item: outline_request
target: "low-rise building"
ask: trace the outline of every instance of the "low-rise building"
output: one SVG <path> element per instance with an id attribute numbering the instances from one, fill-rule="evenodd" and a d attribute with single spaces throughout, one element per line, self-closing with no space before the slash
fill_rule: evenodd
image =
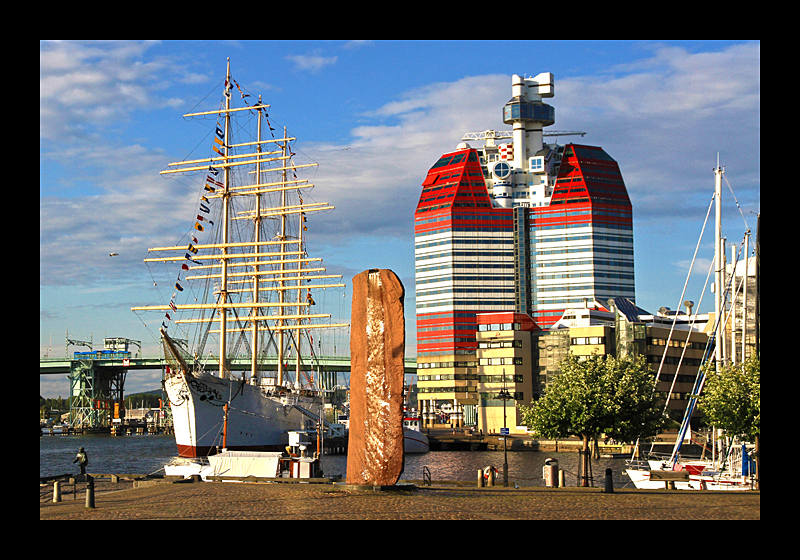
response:
<path id="1" fill-rule="evenodd" d="M 548 384 L 559 372 L 559 364 L 569 353 L 585 357 L 610 354 L 618 357 L 642 355 L 657 376 L 656 390 L 669 397 L 665 403 L 672 418 L 680 421 L 708 346 L 709 317 L 662 309 L 654 315 L 638 308 L 625 298 L 613 298 L 606 307 L 596 302 L 568 310 L 549 330 L 540 329 L 528 314 L 509 312 L 479 313 L 476 317 L 478 328 L 476 335 L 478 345 L 476 359 L 457 363 L 440 364 L 436 363 L 420 364 L 420 390 L 428 392 L 429 409 L 422 409 L 426 427 L 443 420 L 454 427 L 471 426 L 486 433 L 499 433 L 501 427 L 508 427 L 511 434 L 526 432 L 517 403 L 528 405 L 545 393 Z M 435 414 L 445 402 L 451 405 L 449 415 Z"/>

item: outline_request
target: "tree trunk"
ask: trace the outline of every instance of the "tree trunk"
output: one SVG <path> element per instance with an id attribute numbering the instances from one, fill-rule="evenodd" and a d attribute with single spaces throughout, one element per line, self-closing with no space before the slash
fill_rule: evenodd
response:
<path id="1" fill-rule="evenodd" d="M 583 437 L 582 466 L 582 474 L 581 487 L 589 487 L 588 475 L 589 463 L 590 456 L 589 453 L 589 436 L 584 434 Z"/>

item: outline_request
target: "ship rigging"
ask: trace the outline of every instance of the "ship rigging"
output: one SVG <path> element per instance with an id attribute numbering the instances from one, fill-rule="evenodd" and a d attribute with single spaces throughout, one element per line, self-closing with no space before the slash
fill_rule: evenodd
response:
<path id="1" fill-rule="evenodd" d="M 239 426 L 248 438 L 228 437 L 230 449 L 256 449 L 283 448 L 289 429 L 302 429 L 313 402 L 300 403 L 297 398 L 303 377 L 306 381 L 305 388 L 314 390 L 314 375 L 305 373 L 310 363 L 301 356 L 314 360 L 313 333 L 316 329 L 347 328 L 347 323 L 332 323 L 330 313 L 311 313 L 316 298 L 327 289 L 345 288 L 340 275 L 327 274 L 321 258 L 309 257 L 306 246 L 307 214 L 334 210 L 327 202 L 305 201 L 314 185 L 296 175 L 299 169 L 318 165 L 294 163 L 293 140 L 285 127 L 278 137 L 269 119 L 269 106 L 259 98 L 255 104 L 231 75 L 229 59 L 223 95 L 219 110 L 186 113 L 184 119 L 211 119 L 213 132 L 208 157 L 169 163 L 162 175 L 198 176 L 203 180 L 194 223 L 186 243 L 150 249 L 145 262 L 180 268 L 169 303 L 131 308 L 135 311 L 160 311 L 165 314 L 160 329 L 170 373 L 165 381 L 176 424 L 176 439 L 182 456 L 208 452 L 212 446 L 206 434 L 219 435 L 222 415 L 202 412 L 209 405 L 216 407 L 229 404 L 228 425 Z M 250 378 L 233 379 L 227 360 L 244 352 L 251 356 Z M 217 362 L 216 376 L 202 371 L 196 358 L 204 354 L 209 337 L 218 341 L 218 348 L 210 351 Z M 174 322 L 175 328 L 193 332 L 193 350 L 184 349 L 167 332 Z M 261 366 L 269 354 L 276 360 L 277 376 L 266 375 Z M 244 107 L 233 107 L 234 87 L 239 91 Z M 290 383 L 289 364 L 294 361 L 294 383 Z M 285 400 L 294 391 L 295 400 Z M 240 402 L 230 404 L 235 395 Z"/>

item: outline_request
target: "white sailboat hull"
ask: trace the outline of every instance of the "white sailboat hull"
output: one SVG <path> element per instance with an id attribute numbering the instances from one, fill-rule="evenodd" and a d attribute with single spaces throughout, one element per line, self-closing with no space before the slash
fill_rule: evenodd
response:
<path id="1" fill-rule="evenodd" d="M 214 453 L 223 447 L 224 405 L 231 398 L 228 412 L 226 448 L 230 450 L 245 451 L 283 451 L 288 444 L 288 432 L 314 428 L 314 420 L 303 414 L 294 404 L 276 396 L 266 395 L 261 388 L 243 383 L 239 380 L 223 379 L 205 373 L 173 374 L 166 377 L 165 386 L 172 410 L 177 448 L 180 457 L 203 457 Z M 306 408 L 313 406 L 313 399 L 296 403 Z"/>
<path id="2" fill-rule="evenodd" d="M 729 475 L 710 472 L 706 473 L 690 474 L 688 481 L 673 481 L 676 490 L 700 490 L 731 491 L 752 490 L 752 484 L 746 477 Z M 665 480 L 651 480 L 650 470 L 642 469 L 626 469 L 626 473 L 637 489 L 665 489 L 667 484 Z"/>
<path id="3" fill-rule="evenodd" d="M 637 489 L 662 489 L 666 488 L 666 482 L 662 480 L 650 480 L 650 470 L 628 469 L 627 468 L 626 473 L 634 484 Z M 691 486 L 690 482 L 678 481 L 674 481 L 674 488 L 680 490 L 690 490 L 695 488 Z"/>

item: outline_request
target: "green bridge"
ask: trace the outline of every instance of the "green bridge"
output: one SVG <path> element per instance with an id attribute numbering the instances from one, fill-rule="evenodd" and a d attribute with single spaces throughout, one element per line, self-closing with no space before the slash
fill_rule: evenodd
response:
<path id="1" fill-rule="evenodd" d="M 91 428 L 101 428 L 110 426 L 115 404 L 124 401 L 124 383 L 128 370 L 161 370 L 167 363 L 162 357 L 132 357 L 128 359 L 117 357 L 95 359 L 40 358 L 40 375 L 66 375 L 70 380 L 70 394 L 73 398 L 70 413 L 70 427 L 87 426 Z M 329 389 L 336 384 L 337 372 L 350 372 L 350 357 L 322 356 L 306 364 L 305 370 L 313 369 L 324 386 Z M 243 372 L 252 370 L 250 357 L 228 359 L 228 369 L 235 372 L 239 371 Z M 277 359 L 273 358 L 260 362 L 260 371 L 277 371 Z M 216 371 L 219 363 L 211 357 L 198 360 L 209 371 Z M 405 374 L 416 374 L 416 360 L 412 358 L 405 358 Z M 287 366 L 288 371 L 294 371 L 296 365 L 290 362 Z"/>
<path id="2" fill-rule="evenodd" d="M 151 358 L 130 358 L 127 364 L 121 359 L 77 360 L 66 358 L 40 358 L 40 375 L 49 374 L 70 374 L 76 367 L 76 362 L 96 362 L 98 366 L 110 368 L 123 368 L 127 370 L 146 370 L 161 369 L 166 363 L 164 359 L 159 357 Z M 315 361 L 314 368 L 319 364 L 323 371 L 334 372 L 350 372 L 350 357 L 334 356 L 328 357 L 322 356 Z M 251 371 L 251 361 L 249 357 L 228 359 L 228 368 L 232 371 Z M 263 360 L 260 364 L 260 371 L 277 371 L 277 358 Z M 405 374 L 416 374 L 416 358 L 405 358 Z M 216 370 L 218 362 L 214 359 L 205 357 L 199 360 L 208 370 Z M 291 364 L 288 369 L 293 370 L 295 364 Z"/>

